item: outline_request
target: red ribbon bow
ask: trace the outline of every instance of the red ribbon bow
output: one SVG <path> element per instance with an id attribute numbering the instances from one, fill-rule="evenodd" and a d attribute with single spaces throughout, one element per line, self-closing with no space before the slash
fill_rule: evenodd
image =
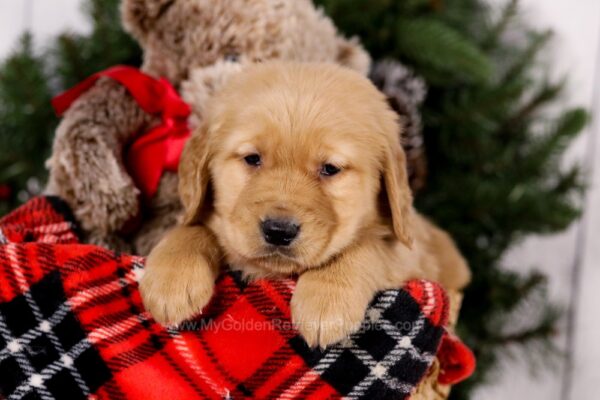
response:
<path id="1" fill-rule="evenodd" d="M 181 99 L 172 85 L 165 78 L 157 79 L 145 74 L 136 68 L 124 66 L 116 66 L 100 72 L 94 75 L 67 91 L 59 95 L 52 100 L 52 104 L 57 114 L 61 116 L 69 109 L 73 102 L 94 85 L 99 78 L 106 77 L 111 78 L 124 86 L 144 111 L 161 118 L 161 123 L 148 132 L 137 132 L 134 140 L 129 147 L 126 157 L 126 166 L 136 185 L 146 198 L 150 198 L 156 194 L 160 179 L 164 171 L 177 171 L 182 151 L 191 134 L 187 121 L 191 111 L 190 107 Z"/>
<path id="2" fill-rule="evenodd" d="M 444 385 L 453 385 L 461 382 L 467 379 L 474 373 L 476 365 L 476 360 L 472 351 L 457 337 L 446 332 L 443 337 L 437 354 L 440 364 L 440 373 L 438 377 L 438 382 Z"/>

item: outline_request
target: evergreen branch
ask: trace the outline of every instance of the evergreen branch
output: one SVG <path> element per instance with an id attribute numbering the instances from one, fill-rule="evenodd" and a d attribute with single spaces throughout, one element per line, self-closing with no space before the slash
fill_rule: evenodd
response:
<path id="1" fill-rule="evenodd" d="M 424 18 L 402 19 L 397 20 L 396 37 L 396 45 L 400 53 L 417 64 L 431 67 L 435 69 L 449 73 L 467 82 L 486 82 L 490 78 L 493 68 L 489 59 L 470 41 L 455 30 L 435 19 Z"/>
<path id="2" fill-rule="evenodd" d="M 501 84 L 506 84 L 518 77 L 522 76 L 532 65 L 539 52 L 540 52 L 553 36 L 552 30 L 547 30 L 541 33 L 531 33 L 530 36 L 529 42 L 524 51 L 517 49 L 511 49 L 518 56 L 516 62 L 503 74 L 503 78 L 501 80 Z"/>
<path id="3" fill-rule="evenodd" d="M 558 195 L 567 195 L 572 192 L 576 192 L 580 195 L 583 195 L 583 192 L 587 189 L 588 185 L 582 180 L 582 170 L 580 165 L 574 165 L 565 172 L 560 173 L 552 191 Z"/>
<path id="4" fill-rule="evenodd" d="M 541 107 L 545 105 L 550 101 L 556 99 L 562 91 L 564 87 L 564 82 L 557 84 L 546 83 L 534 94 L 530 100 L 520 107 L 513 116 L 507 119 L 500 129 L 502 131 L 511 131 L 520 126 L 537 111 Z"/>
<path id="5" fill-rule="evenodd" d="M 552 337 L 557 335 L 556 323 L 560 319 L 561 313 L 559 310 L 550 307 L 545 310 L 543 317 L 534 327 L 505 335 L 497 335 L 491 332 L 487 340 L 487 344 L 496 347 L 505 347 L 509 345 L 517 344 L 524 346 L 533 341 L 543 340 L 547 340 Z"/>
<path id="6" fill-rule="evenodd" d="M 500 39 L 505 32 L 510 23 L 514 20 L 518 10 L 519 0 L 511 0 L 504 8 L 502 12 L 501 16 L 499 20 L 490 30 L 485 38 L 482 42 L 482 47 L 485 51 L 489 51 L 497 46 Z"/>
<path id="7" fill-rule="evenodd" d="M 570 110 L 560 117 L 550 132 L 542 135 L 537 135 L 532 139 L 530 144 L 523 149 L 523 171 L 527 172 L 527 176 L 538 177 L 543 175 L 546 170 L 553 170 L 560 169 L 559 161 L 561 155 L 572 141 L 584 128 L 588 122 L 588 113 L 579 107 L 578 109 Z M 540 174 L 535 174 L 535 171 L 540 171 Z M 544 165 L 546 168 L 539 168 Z"/>

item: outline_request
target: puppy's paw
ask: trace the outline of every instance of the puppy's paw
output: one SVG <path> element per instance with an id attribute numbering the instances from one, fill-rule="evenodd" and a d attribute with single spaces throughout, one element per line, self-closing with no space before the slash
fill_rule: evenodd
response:
<path id="1" fill-rule="evenodd" d="M 208 303 L 213 295 L 214 287 L 214 277 L 206 260 L 201 257 L 193 261 L 187 260 L 188 264 L 183 266 L 181 262 L 166 264 L 155 264 L 159 260 L 148 259 L 145 272 L 140 284 L 140 291 L 144 305 L 156 321 L 167 326 L 177 325 L 199 313 Z"/>
<path id="2" fill-rule="evenodd" d="M 323 349 L 341 341 L 357 331 L 363 322 L 368 304 L 368 300 L 364 300 L 354 294 L 349 288 L 333 287 L 325 286 L 322 282 L 312 279 L 304 279 L 304 274 L 299 280 L 291 301 L 292 321 L 311 349 L 318 347 Z"/>

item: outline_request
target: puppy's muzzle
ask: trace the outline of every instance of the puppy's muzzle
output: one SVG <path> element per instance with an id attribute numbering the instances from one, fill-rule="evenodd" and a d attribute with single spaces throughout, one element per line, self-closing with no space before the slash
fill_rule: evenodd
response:
<path id="1" fill-rule="evenodd" d="M 276 246 L 289 246 L 297 237 L 300 231 L 300 225 L 289 219 L 276 219 L 268 218 L 261 223 L 261 227 L 263 238 L 268 244 Z"/>

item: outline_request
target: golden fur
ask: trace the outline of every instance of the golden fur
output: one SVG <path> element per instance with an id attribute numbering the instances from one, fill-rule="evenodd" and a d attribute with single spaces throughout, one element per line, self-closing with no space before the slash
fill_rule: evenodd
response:
<path id="1" fill-rule="evenodd" d="M 399 140 L 397 117 L 388 106 L 384 97 L 368 80 L 356 72 L 328 64 L 270 63 L 251 67 L 233 78 L 213 100 L 207 112 L 205 122 L 186 147 L 180 167 L 180 194 L 185 211 L 183 224 L 170 232 L 150 254 L 140 290 L 147 308 L 160 323 L 178 323 L 198 312 L 210 299 L 215 278 L 223 257 L 232 268 L 243 271 L 248 278 L 299 275 L 291 305 L 293 320 L 309 345 L 325 347 L 344 338 L 360 326 L 367 306 L 377 291 L 400 287 L 407 279 L 422 278 L 438 280 L 449 289 L 460 289 L 469 281 L 469 272 L 463 259 L 448 236 L 414 211 L 406 174 L 405 156 Z M 260 230 L 261 221 L 271 216 L 293 218 L 301 225 L 299 235 L 292 245 L 283 249 L 266 245 Z M 320 172 L 325 163 L 342 169 L 336 176 L 323 176 Z M 243 159 L 250 154 L 260 154 L 261 166 L 249 166 Z"/>

